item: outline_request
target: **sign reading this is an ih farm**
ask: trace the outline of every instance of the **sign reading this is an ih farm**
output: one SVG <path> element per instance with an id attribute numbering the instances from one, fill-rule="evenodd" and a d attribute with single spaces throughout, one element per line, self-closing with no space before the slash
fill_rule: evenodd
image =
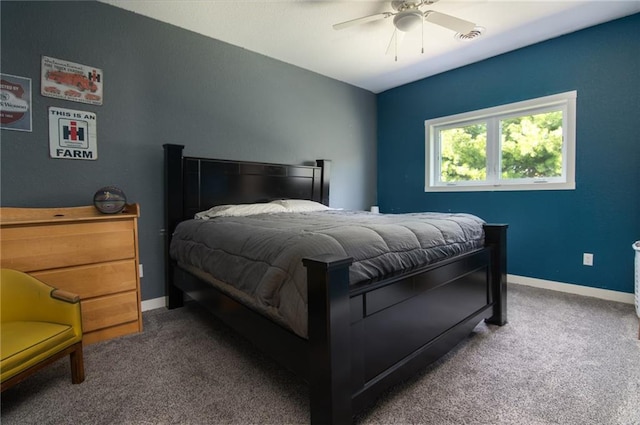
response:
<path id="1" fill-rule="evenodd" d="M 50 154 L 51 158 L 85 160 L 96 160 L 98 157 L 97 146 L 97 134 L 96 113 L 66 109 L 54 107 L 49 107 L 49 126 Z"/>

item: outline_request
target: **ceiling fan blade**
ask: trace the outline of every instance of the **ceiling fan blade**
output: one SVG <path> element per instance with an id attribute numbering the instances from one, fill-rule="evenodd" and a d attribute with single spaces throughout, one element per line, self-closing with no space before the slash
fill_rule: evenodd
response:
<path id="1" fill-rule="evenodd" d="M 387 55 L 397 55 L 397 51 L 400 47 L 406 33 L 405 32 L 394 29 L 391 39 L 386 50 Z"/>
<path id="2" fill-rule="evenodd" d="M 475 23 L 468 21 L 449 15 L 440 12 L 432 11 L 425 11 L 425 20 L 435 24 L 451 30 L 458 33 L 466 34 L 472 31 L 476 25 Z"/>
<path id="3" fill-rule="evenodd" d="M 377 20 L 387 18 L 394 14 L 390 12 L 384 12 L 359 18 L 332 25 L 334 30 L 340 30 L 356 25 L 358 25 Z"/>

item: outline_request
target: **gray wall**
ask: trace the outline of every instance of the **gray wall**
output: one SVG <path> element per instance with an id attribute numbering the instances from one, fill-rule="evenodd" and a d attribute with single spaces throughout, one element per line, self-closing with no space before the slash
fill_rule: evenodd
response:
<path id="1" fill-rule="evenodd" d="M 331 206 L 363 210 L 376 201 L 376 102 L 374 94 L 293 66 L 98 2 L 3 2 L 1 6 L 1 72 L 32 78 L 33 100 L 33 132 L 1 131 L 0 156 L 1 206 L 42 207 L 90 205 L 95 191 L 106 184 L 122 187 L 130 201 L 141 204 L 141 217 L 139 222 L 140 256 L 145 272 L 142 282 L 142 299 L 164 296 L 163 255 L 163 143 L 186 144 L 185 155 L 256 161 L 302 164 L 321 158 L 333 159 Z M 40 96 L 40 62 L 43 55 L 100 68 L 104 77 L 104 105 L 95 106 Z M 48 109 L 49 105 L 97 113 L 98 161 L 51 159 L 48 152 Z"/>

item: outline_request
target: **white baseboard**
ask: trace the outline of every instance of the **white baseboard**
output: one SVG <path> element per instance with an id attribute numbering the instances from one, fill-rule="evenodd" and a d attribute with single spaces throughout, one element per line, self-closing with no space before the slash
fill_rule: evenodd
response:
<path id="1" fill-rule="evenodd" d="M 545 280 L 509 274 L 507 277 L 508 283 L 518 284 L 569 293 L 609 300 L 621 302 L 629 304 L 634 304 L 634 294 L 615 291 L 559 282 Z M 159 297 L 153 299 L 141 301 L 142 312 L 166 307 L 167 297 Z"/>
<path id="2" fill-rule="evenodd" d="M 540 288 L 575 294 L 597 298 L 625 303 L 630 304 L 634 304 L 634 294 L 579 285 L 546 280 L 508 274 L 507 279 L 508 283 L 518 284 Z"/>
<path id="3" fill-rule="evenodd" d="M 152 310 L 159 308 L 166 307 L 167 299 L 167 297 L 161 297 L 152 299 L 149 300 L 145 300 L 141 302 L 141 308 L 142 312 Z"/>

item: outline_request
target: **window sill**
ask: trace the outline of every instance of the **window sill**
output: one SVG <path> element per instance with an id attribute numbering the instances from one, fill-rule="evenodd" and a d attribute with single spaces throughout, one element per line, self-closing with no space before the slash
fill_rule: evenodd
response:
<path id="1" fill-rule="evenodd" d="M 571 183 L 544 183 L 522 184 L 485 185 L 457 185 L 435 186 L 429 186 L 425 187 L 425 192 L 466 192 L 489 191 L 530 191 L 553 190 L 575 190 L 575 182 Z"/>

